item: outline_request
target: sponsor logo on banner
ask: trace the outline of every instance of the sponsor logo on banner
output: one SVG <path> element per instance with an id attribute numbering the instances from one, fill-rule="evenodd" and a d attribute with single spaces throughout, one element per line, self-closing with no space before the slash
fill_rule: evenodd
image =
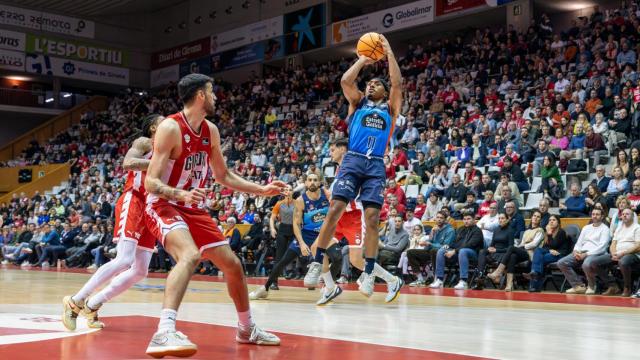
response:
<path id="1" fill-rule="evenodd" d="M 14 70 L 19 71 L 25 71 L 25 57 L 24 53 L 8 50 L 0 49 L 0 69 Z"/>
<path id="2" fill-rule="evenodd" d="M 50 75 L 113 84 L 126 86 L 129 85 L 129 70 L 125 68 L 89 63 L 66 59 L 51 57 L 47 55 L 37 54 L 26 54 L 26 72 L 44 75 Z"/>
<path id="3" fill-rule="evenodd" d="M 227 51 L 221 54 L 221 58 L 222 66 L 227 69 L 262 61 L 264 58 L 264 42 L 260 42 L 252 44 L 236 49 Z"/>
<path id="4" fill-rule="evenodd" d="M 295 11 L 284 15 L 285 51 L 286 55 L 303 52 L 324 47 L 325 45 L 325 8 L 324 4 L 319 4 L 314 6 Z"/>
<path id="5" fill-rule="evenodd" d="M 75 41 L 44 37 L 28 34 L 26 38 L 26 51 L 29 53 L 36 53 L 73 59 L 109 65 L 123 66 L 127 65 L 128 55 L 125 51 Z"/>
<path id="6" fill-rule="evenodd" d="M 3 49 L 23 51 L 25 50 L 25 41 L 26 35 L 23 33 L 15 32 L 7 30 L 0 29 L 0 48 Z"/>
<path id="7" fill-rule="evenodd" d="M 162 68 L 171 65 L 178 64 L 187 60 L 200 58 L 206 55 L 210 54 L 210 37 L 197 40 L 178 46 L 153 53 L 151 59 L 151 65 L 152 69 Z"/>
<path id="8" fill-rule="evenodd" d="M 206 74 L 208 75 L 212 73 L 211 68 L 211 55 L 204 56 L 205 57 L 188 61 L 179 65 L 179 74 L 180 78 L 186 75 L 194 73 Z"/>
<path id="9" fill-rule="evenodd" d="M 283 35 L 283 17 L 279 16 L 273 18 L 267 19 L 238 28 L 212 35 L 210 45 L 212 55 L 213 54 L 240 47 L 259 41 L 276 37 Z"/>
<path id="10" fill-rule="evenodd" d="M 151 88 L 157 87 L 163 85 L 169 84 L 170 82 L 179 80 L 179 65 L 175 64 L 161 69 L 152 70 L 150 76 L 150 84 Z"/>
<path id="11" fill-rule="evenodd" d="M 20 27 L 72 35 L 82 37 L 93 38 L 95 35 L 95 23 L 92 21 L 70 17 L 48 13 L 26 9 L 5 5 L 0 5 L 0 24 L 17 26 Z"/>
<path id="12" fill-rule="evenodd" d="M 436 15 L 440 16 L 456 12 L 465 10 L 484 5 L 486 5 L 486 0 L 436 0 Z"/>
<path id="13" fill-rule="evenodd" d="M 433 22 L 434 18 L 434 0 L 422 0 L 391 8 L 367 14 L 357 17 L 337 22 L 332 24 L 332 43 L 337 44 L 343 42 L 357 39 L 362 35 L 368 32 L 379 32 L 383 33 L 410 27 Z"/>

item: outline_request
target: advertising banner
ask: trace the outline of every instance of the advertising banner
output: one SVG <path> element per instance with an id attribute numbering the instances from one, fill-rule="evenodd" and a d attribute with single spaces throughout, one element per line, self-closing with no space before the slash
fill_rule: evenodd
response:
<path id="1" fill-rule="evenodd" d="M 9 25 L 38 30 L 72 35 L 81 37 L 94 38 L 95 34 L 95 23 L 92 21 L 70 17 L 54 14 L 21 8 L 0 4 L 0 24 Z"/>
<path id="2" fill-rule="evenodd" d="M 224 69 L 228 69 L 244 65 L 262 61 L 264 57 L 265 42 L 259 42 L 236 49 L 227 51 L 222 54 L 220 60 Z"/>
<path id="3" fill-rule="evenodd" d="M 180 79 L 179 70 L 180 65 L 176 64 L 170 66 L 150 71 L 150 87 L 153 88 L 163 85 L 169 84 L 171 81 L 176 82 Z"/>
<path id="4" fill-rule="evenodd" d="M 204 56 L 210 54 L 210 38 L 207 37 L 178 46 L 153 53 L 151 57 L 151 68 L 154 69 L 166 67 L 174 64 L 178 64 L 191 59 L 196 59 Z"/>
<path id="5" fill-rule="evenodd" d="M 439 16 L 445 15 L 456 12 L 465 10 L 484 5 L 486 5 L 486 0 L 436 0 L 436 15 Z"/>
<path id="6" fill-rule="evenodd" d="M 277 37 L 283 35 L 283 16 L 278 16 L 273 18 L 267 19 L 238 28 L 212 35 L 210 45 L 212 55 L 213 54 L 240 47 L 267 39 Z"/>
<path id="7" fill-rule="evenodd" d="M 284 15 L 285 53 L 288 55 L 306 51 L 323 47 L 325 46 L 325 4 L 319 4 L 314 6 L 289 13 Z"/>
<path id="8" fill-rule="evenodd" d="M 13 50 L 20 51 L 25 51 L 25 41 L 26 35 L 23 33 L 11 31 L 3 29 L 0 29 L 0 48 L 3 49 Z"/>
<path id="9" fill-rule="evenodd" d="M 127 66 L 129 54 L 125 51 L 106 47 L 67 39 L 67 40 L 28 34 L 26 38 L 26 53 L 35 53 L 84 61 L 108 65 L 121 66 Z"/>
<path id="10" fill-rule="evenodd" d="M 125 68 L 89 63 L 66 59 L 51 57 L 47 55 L 37 54 L 26 54 L 26 72 L 43 75 L 50 75 L 76 79 L 121 85 L 125 86 L 129 85 L 129 70 Z"/>
<path id="11" fill-rule="evenodd" d="M 12 51 L 10 50 L 0 49 L 0 69 L 12 70 L 19 71 L 25 71 L 25 54 L 21 52 Z"/>
<path id="12" fill-rule="evenodd" d="M 199 73 L 209 75 L 212 73 L 211 68 L 211 55 L 206 56 L 198 59 L 190 60 L 186 62 L 179 65 L 179 77 L 181 78 L 186 75 L 193 73 Z"/>
<path id="13" fill-rule="evenodd" d="M 435 10 L 433 0 L 422 0 L 367 14 L 357 17 L 336 22 L 332 24 L 332 44 L 338 44 L 342 42 L 355 40 L 365 33 L 372 32 L 385 33 L 396 30 L 433 22 Z"/>

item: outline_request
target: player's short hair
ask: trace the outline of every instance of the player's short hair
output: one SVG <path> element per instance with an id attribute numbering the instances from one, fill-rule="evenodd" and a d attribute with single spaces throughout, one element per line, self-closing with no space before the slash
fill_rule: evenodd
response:
<path id="1" fill-rule="evenodd" d="M 178 83 L 178 92 L 179 96 L 183 103 L 187 103 L 193 99 L 198 90 L 203 90 L 208 82 L 213 84 L 213 79 L 207 75 L 196 73 L 192 73 L 194 74 L 189 74 L 181 78 Z"/>
<path id="2" fill-rule="evenodd" d="M 334 140 L 331 145 L 338 147 L 348 148 L 348 139 L 344 138 L 340 138 L 335 140 Z"/>

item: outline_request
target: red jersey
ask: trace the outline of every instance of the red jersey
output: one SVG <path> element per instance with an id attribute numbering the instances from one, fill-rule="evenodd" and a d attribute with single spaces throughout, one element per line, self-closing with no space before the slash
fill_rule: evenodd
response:
<path id="1" fill-rule="evenodd" d="M 168 160 L 167 166 L 163 171 L 160 178 L 166 184 L 175 188 L 188 191 L 195 188 L 202 188 L 206 186 L 207 178 L 211 172 L 209 161 L 211 154 L 211 141 L 210 129 L 206 122 L 202 123 L 199 133 L 195 132 L 188 123 L 182 112 L 168 116 L 167 118 L 178 123 L 180 130 L 182 151 L 178 158 Z M 170 201 L 159 197 L 150 193 L 147 197 L 147 204 L 160 203 L 167 203 L 184 208 L 199 209 L 204 209 L 204 202 L 189 204 L 179 201 Z"/>
<path id="2" fill-rule="evenodd" d="M 137 171 L 131 170 L 127 172 L 126 182 L 124 186 L 123 193 L 130 191 L 134 193 L 143 197 L 143 199 L 146 194 L 144 184 L 146 172 L 142 171 Z M 152 152 L 150 152 L 144 155 L 144 159 L 150 159 Z"/>

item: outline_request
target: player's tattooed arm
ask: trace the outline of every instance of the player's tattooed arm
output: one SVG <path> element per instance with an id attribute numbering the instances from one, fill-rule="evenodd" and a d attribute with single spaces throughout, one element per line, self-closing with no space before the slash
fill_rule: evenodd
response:
<path id="1" fill-rule="evenodd" d="M 145 185 L 147 192 L 148 192 L 170 201 L 184 201 L 186 191 L 175 188 L 165 184 L 160 180 L 156 178 L 150 179 L 146 178 Z"/>
<path id="2" fill-rule="evenodd" d="M 167 166 L 174 148 L 180 151 L 181 142 L 179 125 L 174 121 L 163 121 L 158 127 L 155 136 L 155 140 L 153 144 L 153 156 L 149 164 L 145 180 L 145 189 L 150 193 L 171 201 L 185 201 L 189 192 L 175 188 L 164 183 L 161 179 L 163 171 Z"/>
<path id="3" fill-rule="evenodd" d="M 152 146 L 151 139 L 144 137 L 140 137 L 135 140 L 125 156 L 123 163 L 124 170 L 131 171 L 146 171 L 150 163 L 150 159 L 144 159 L 145 154 L 152 150 Z"/>

